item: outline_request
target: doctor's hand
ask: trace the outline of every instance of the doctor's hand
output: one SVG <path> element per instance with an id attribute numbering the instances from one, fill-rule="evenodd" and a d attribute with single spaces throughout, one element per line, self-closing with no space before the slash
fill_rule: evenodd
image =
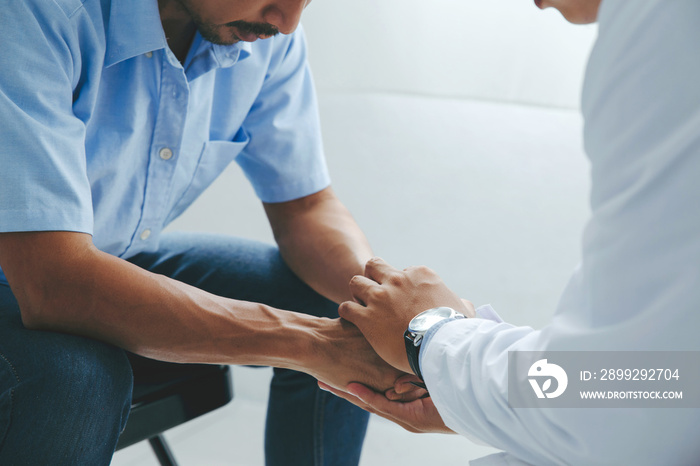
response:
<path id="1" fill-rule="evenodd" d="M 396 368 L 407 373 L 412 373 L 407 357 L 403 335 L 411 319 L 422 311 L 439 306 L 449 307 L 470 317 L 475 317 L 474 305 L 461 299 L 447 287 L 437 274 L 426 267 L 411 267 L 402 271 L 394 268 L 379 258 L 374 258 L 367 262 L 363 276 L 354 276 L 350 283 L 350 290 L 356 302 L 343 302 L 339 309 L 340 316 L 356 325 L 365 336 L 374 349 L 383 359 Z"/>
<path id="2" fill-rule="evenodd" d="M 364 409 L 387 419 L 414 433 L 444 433 L 455 434 L 452 430 L 446 427 L 430 397 L 425 397 L 408 402 L 394 401 L 389 398 L 391 390 L 385 394 L 378 393 L 360 383 L 351 383 L 342 391 L 319 382 L 320 387 Z M 401 379 L 397 380 L 397 386 L 401 385 Z"/>

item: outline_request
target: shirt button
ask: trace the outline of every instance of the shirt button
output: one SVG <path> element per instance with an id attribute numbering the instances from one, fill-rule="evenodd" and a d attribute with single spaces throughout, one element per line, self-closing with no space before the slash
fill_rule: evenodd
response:
<path id="1" fill-rule="evenodd" d="M 145 55 L 147 58 L 152 58 L 153 56 L 153 52 L 151 51 L 148 52 L 146 52 Z"/>
<path id="2" fill-rule="evenodd" d="M 149 229 L 145 229 L 140 235 L 141 240 L 146 240 L 150 237 L 151 233 L 151 230 Z"/>
<path id="3" fill-rule="evenodd" d="M 167 148 L 162 148 L 159 152 L 159 154 L 160 158 L 164 160 L 168 160 L 172 158 L 173 157 L 173 153 L 171 149 L 166 147 Z"/>

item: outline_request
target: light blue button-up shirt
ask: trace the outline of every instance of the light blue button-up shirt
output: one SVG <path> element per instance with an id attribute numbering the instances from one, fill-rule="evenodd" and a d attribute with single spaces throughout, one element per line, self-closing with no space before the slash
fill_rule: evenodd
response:
<path id="1" fill-rule="evenodd" d="M 309 195 L 330 185 L 322 150 L 316 101 L 306 57 L 306 45 L 302 31 L 255 42 L 218 47 L 196 36 L 183 67 L 167 46 L 156 0 L 28 0 L 4 4 L 0 22 L 3 40 L 0 55 L 0 231 L 73 231 L 90 233 L 97 248 L 122 258 L 157 247 L 160 231 L 187 208 L 233 159 L 241 166 L 262 202 L 281 202 Z"/>

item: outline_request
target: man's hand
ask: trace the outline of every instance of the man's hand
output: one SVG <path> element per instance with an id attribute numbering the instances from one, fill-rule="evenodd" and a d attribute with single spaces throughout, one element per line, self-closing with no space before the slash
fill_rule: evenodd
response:
<path id="1" fill-rule="evenodd" d="M 395 401 L 388 398 L 389 392 L 385 395 L 376 392 L 362 384 L 354 383 L 349 384 L 343 391 L 319 382 L 320 387 L 370 412 L 390 420 L 411 432 L 418 433 L 444 433 L 455 434 L 452 430 L 446 427 L 430 397 L 419 398 L 409 402 Z M 397 386 L 407 384 L 400 378 L 397 382 Z"/>
<path id="2" fill-rule="evenodd" d="M 425 391 L 408 383 L 411 380 L 418 381 L 417 377 L 404 373 L 391 366 L 379 357 L 356 326 L 341 319 L 320 319 L 319 323 L 324 324 L 315 331 L 316 341 L 315 357 L 303 370 L 323 382 L 325 386 L 331 386 L 338 390 L 342 389 L 352 382 L 358 382 L 372 387 L 382 392 L 390 390 L 394 393 L 393 399 L 400 400 L 413 400 L 423 395 Z M 395 390 L 397 380 L 403 380 L 408 381 Z"/>
<path id="3" fill-rule="evenodd" d="M 446 286 L 436 273 L 425 267 L 411 267 L 402 271 L 395 269 L 379 258 L 374 258 L 366 263 L 364 276 L 354 276 L 350 283 L 350 289 L 356 302 L 345 302 L 341 304 L 339 311 L 341 317 L 353 323 L 360 329 L 374 349 L 383 359 L 396 368 L 411 374 L 406 352 L 403 335 L 411 319 L 422 311 L 435 307 L 442 306 L 450 307 L 470 317 L 475 315 L 473 306 L 467 301 L 462 300 Z"/>

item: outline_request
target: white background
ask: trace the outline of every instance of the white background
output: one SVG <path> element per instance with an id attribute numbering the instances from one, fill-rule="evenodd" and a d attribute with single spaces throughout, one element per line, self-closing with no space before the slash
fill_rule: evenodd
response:
<path id="1" fill-rule="evenodd" d="M 567 23 L 555 9 L 539 11 L 530 0 L 314 0 L 307 9 L 303 21 L 310 45 L 311 60 L 319 91 L 371 91 L 532 104 L 551 107 L 578 108 L 580 91 L 585 61 L 596 33 L 596 26 L 575 26 Z"/>

